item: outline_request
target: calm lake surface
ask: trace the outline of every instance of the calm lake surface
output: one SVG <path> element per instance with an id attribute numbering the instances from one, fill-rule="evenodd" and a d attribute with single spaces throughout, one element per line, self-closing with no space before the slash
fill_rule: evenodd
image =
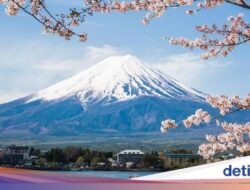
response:
<path id="1" fill-rule="evenodd" d="M 101 177 L 109 178 L 122 179 L 129 179 L 129 176 L 131 176 L 135 175 L 139 177 L 154 174 L 158 173 L 156 172 L 140 172 L 116 171 L 68 171 L 64 172 L 57 172 L 60 173 L 68 174 L 78 176 L 84 176 Z"/>

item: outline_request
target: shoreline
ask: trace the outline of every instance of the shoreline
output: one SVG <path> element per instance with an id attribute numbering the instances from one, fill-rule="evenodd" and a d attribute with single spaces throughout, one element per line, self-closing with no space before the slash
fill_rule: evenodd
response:
<path id="1" fill-rule="evenodd" d="M 102 171 L 107 172 L 111 171 L 124 172 L 162 172 L 167 171 L 169 170 L 159 169 L 149 169 L 145 168 L 141 169 L 135 168 L 131 169 L 125 168 L 116 169 L 112 169 L 102 168 L 104 169 L 99 168 L 83 169 L 75 169 L 55 168 L 40 168 L 22 167 L 14 167 L 0 166 L 2 167 L 16 169 L 21 169 L 37 171 L 41 171 L 56 172 L 76 172 L 93 171 Z"/>

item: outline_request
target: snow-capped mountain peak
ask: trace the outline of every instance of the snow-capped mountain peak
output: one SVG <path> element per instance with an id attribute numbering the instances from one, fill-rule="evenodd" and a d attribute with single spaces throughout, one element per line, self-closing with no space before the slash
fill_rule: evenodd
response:
<path id="1" fill-rule="evenodd" d="M 95 139 L 102 139 L 102 142 L 112 142 L 113 146 L 113 140 L 122 138 L 126 135 L 126 140 L 135 138 L 139 141 L 150 138 L 155 141 L 155 134 L 160 133 L 159 128 L 161 121 L 167 118 L 171 118 L 175 120 L 182 120 L 199 108 L 207 110 L 211 109 L 204 100 L 203 94 L 191 88 L 187 87 L 165 74 L 149 65 L 144 63 L 139 59 L 130 55 L 123 56 L 114 56 L 106 59 L 78 74 L 40 91 L 29 96 L 15 100 L 5 104 L 0 104 L 0 125 L 1 133 L 4 138 L 8 137 L 20 139 L 47 139 L 47 137 L 61 137 L 66 137 L 74 139 L 75 136 L 83 137 L 84 143 L 87 137 L 90 143 L 94 143 Z M 193 139 L 194 136 L 200 136 L 200 132 L 184 134 Z M 99 144 L 100 140 L 95 141 Z"/>
<path id="2" fill-rule="evenodd" d="M 197 100 L 202 100 L 203 95 L 199 92 L 191 88 L 189 88 L 147 64 L 143 63 L 140 59 L 130 55 L 123 56 L 114 56 L 107 58 L 90 68 L 72 77 L 38 92 L 38 93 L 31 95 L 27 102 L 31 102 L 37 100 L 49 101 L 68 98 L 72 96 L 77 96 L 83 105 L 94 102 L 102 101 L 106 104 L 119 101 L 122 101 L 135 98 L 142 96 L 155 96 L 165 98 L 175 98 Z"/>

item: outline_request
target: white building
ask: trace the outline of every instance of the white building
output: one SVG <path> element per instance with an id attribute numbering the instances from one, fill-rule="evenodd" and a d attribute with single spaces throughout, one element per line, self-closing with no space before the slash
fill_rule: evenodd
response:
<path id="1" fill-rule="evenodd" d="M 11 145 L 7 147 L 7 154 L 14 155 L 21 155 L 23 158 L 23 160 L 27 160 L 29 157 L 29 147 L 27 146 Z"/>
<path id="2" fill-rule="evenodd" d="M 142 151 L 138 150 L 125 150 L 121 151 L 121 152 L 117 154 L 117 162 L 118 164 L 122 164 L 124 165 L 128 162 L 132 162 L 136 164 L 137 164 L 142 162 L 144 157 L 144 153 Z"/>
<path id="3" fill-rule="evenodd" d="M 29 148 L 28 146 L 10 145 L 3 151 L 2 149 L 0 152 L 0 164 L 14 165 L 22 163 L 27 160 L 29 159 Z"/>

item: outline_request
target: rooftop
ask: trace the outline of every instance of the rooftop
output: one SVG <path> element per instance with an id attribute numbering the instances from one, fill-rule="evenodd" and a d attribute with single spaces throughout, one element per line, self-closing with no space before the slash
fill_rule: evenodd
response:
<path id="1" fill-rule="evenodd" d="M 164 154 L 168 157 L 175 158 L 195 158 L 202 157 L 200 155 L 196 154 L 179 154 L 171 153 L 169 154 Z"/>
<path id="2" fill-rule="evenodd" d="M 119 153 L 117 154 L 145 154 L 140 150 L 124 150 Z"/>
<path id="3" fill-rule="evenodd" d="M 27 146 L 23 146 L 15 145 L 12 145 L 8 146 L 8 149 L 15 150 L 21 150 L 19 149 L 23 150 L 25 150 L 23 149 L 27 150 L 30 148 Z"/>

